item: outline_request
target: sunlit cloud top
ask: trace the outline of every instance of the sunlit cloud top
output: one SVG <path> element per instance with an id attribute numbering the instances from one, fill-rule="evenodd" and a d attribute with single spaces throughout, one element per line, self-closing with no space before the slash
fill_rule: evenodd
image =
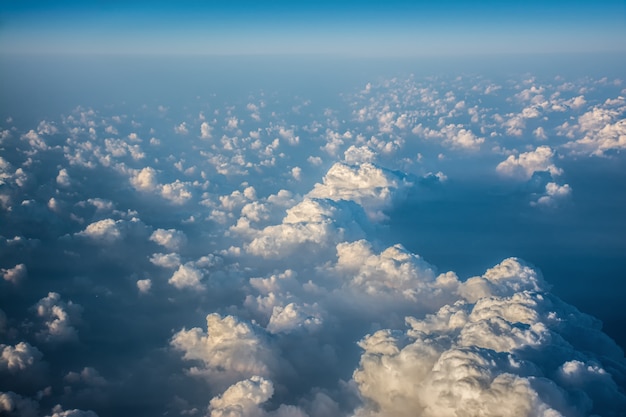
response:
<path id="1" fill-rule="evenodd" d="M 0 5 L 0 52 L 99 53 L 181 53 L 204 54 L 321 53 L 356 55 L 413 55 L 428 54 L 625 51 L 626 7 L 623 1 L 610 0 L 597 2 L 569 1 L 462 2 L 453 0 L 437 1 L 297 1 L 179 1 L 62 1 L 54 2 L 9 0 Z"/>

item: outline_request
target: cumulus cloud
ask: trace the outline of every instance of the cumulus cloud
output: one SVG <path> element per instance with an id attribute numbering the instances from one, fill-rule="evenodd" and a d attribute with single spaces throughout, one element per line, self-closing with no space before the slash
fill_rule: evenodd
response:
<path id="1" fill-rule="evenodd" d="M 531 205 L 540 206 L 555 206 L 559 201 L 564 199 L 571 195 L 572 191 L 571 187 L 568 184 L 560 185 L 554 182 L 550 182 L 546 184 L 545 190 L 545 194 L 538 198 L 537 201 L 531 202 Z"/>
<path id="2" fill-rule="evenodd" d="M 64 187 L 69 187 L 71 184 L 71 179 L 66 168 L 62 168 L 59 172 L 56 178 L 56 181 L 59 186 Z"/>
<path id="3" fill-rule="evenodd" d="M 39 415 L 38 410 L 38 403 L 28 398 L 23 397 L 13 392 L 9 391 L 10 392 L 0 392 L 0 414 L 9 417 L 36 417 Z"/>
<path id="4" fill-rule="evenodd" d="M 135 173 L 135 174 L 130 180 L 131 184 L 138 190 L 143 191 L 151 191 L 155 189 L 158 185 L 157 178 L 157 171 L 150 167 L 146 167 Z"/>
<path id="5" fill-rule="evenodd" d="M 25 279 L 27 275 L 27 267 L 23 264 L 18 264 L 11 268 L 0 268 L 0 272 L 5 280 L 13 284 L 17 284 L 21 281 Z"/>
<path id="6" fill-rule="evenodd" d="M 176 126 L 175 125 L 174 131 L 178 134 L 185 135 L 189 133 L 188 128 L 186 122 L 182 122 L 182 123 Z"/>
<path id="7" fill-rule="evenodd" d="M 538 416 L 585 415 L 623 409 L 626 398 L 602 366 L 611 365 L 622 355 L 621 350 L 601 332 L 593 319 L 546 292 L 545 285 L 534 270 L 514 259 L 509 259 L 477 278 L 466 283 L 468 297 L 443 307 L 437 312 L 422 319 L 407 317 L 407 331 L 381 330 L 367 336 L 359 344 L 364 351 L 354 377 L 360 393 L 368 401 L 356 412 L 356 416 L 410 415 L 437 416 L 479 415 L 490 416 Z M 576 380 L 579 376 L 588 384 L 602 379 L 603 390 L 581 392 Z M 586 342 L 591 337 L 596 343 L 595 355 L 587 350 Z M 482 287 L 479 294 L 474 291 L 478 286 Z"/>
<path id="8" fill-rule="evenodd" d="M 207 377 L 208 382 L 223 387 L 231 384 L 236 381 L 255 376 L 267 377 L 271 376 L 278 366 L 278 354 L 261 328 L 232 316 L 222 316 L 213 312 L 206 317 L 207 327 L 206 332 L 199 328 L 184 329 L 176 333 L 171 340 L 170 344 L 175 349 L 182 352 L 184 359 L 200 362 L 200 366 L 193 366 L 187 371 L 192 375 Z"/>
<path id="9" fill-rule="evenodd" d="M 85 367 L 79 372 L 70 372 L 63 378 L 66 382 L 74 384 L 80 383 L 86 385 L 99 387 L 107 385 L 107 382 L 94 367 Z"/>
<path id="10" fill-rule="evenodd" d="M 175 253 L 164 254 L 160 253 L 154 253 L 149 259 L 152 264 L 165 268 L 176 268 L 181 265 L 181 259 L 179 254 Z"/>
<path id="11" fill-rule="evenodd" d="M 63 342 L 76 341 L 78 338 L 78 332 L 74 326 L 79 322 L 82 310 L 81 306 L 70 301 L 64 302 L 59 294 L 51 291 L 47 296 L 38 301 L 34 306 L 37 315 L 43 322 L 44 328 L 37 334 L 41 339 L 48 342 Z"/>
<path id="12" fill-rule="evenodd" d="M 150 237 L 150 240 L 170 250 L 175 251 L 179 250 L 187 241 L 186 235 L 181 231 L 173 229 L 156 229 Z"/>
<path id="13" fill-rule="evenodd" d="M 180 266 L 179 267 L 168 281 L 170 284 L 179 289 L 185 289 L 204 290 L 205 286 L 201 282 L 204 276 L 203 271 L 197 268 L 191 263 L 188 263 Z"/>
<path id="14" fill-rule="evenodd" d="M 26 342 L 18 342 L 15 346 L 0 344 L 0 349 L 3 353 L 0 357 L 0 371 L 15 374 L 33 369 L 38 367 L 43 356 L 41 352 L 35 347 Z"/>
<path id="15" fill-rule="evenodd" d="M 98 415 L 92 411 L 86 411 L 77 409 L 65 410 L 60 405 L 56 405 L 52 410 L 52 414 L 45 417 L 98 417 Z"/>
<path id="16" fill-rule="evenodd" d="M 144 294 L 149 292 L 152 286 L 152 280 L 148 279 L 137 280 L 136 284 L 139 291 L 139 292 Z"/>
<path id="17" fill-rule="evenodd" d="M 122 230 L 120 224 L 123 221 L 116 221 L 110 218 L 90 223 L 83 231 L 76 233 L 77 236 L 88 238 L 91 240 L 110 244 L 121 239 L 122 237 Z"/>
<path id="18" fill-rule="evenodd" d="M 302 251 L 304 246 L 307 250 L 318 251 L 344 240 L 350 236 L 359 237 L 362 233 L 360 226 L 353 219 L 354 214 L 358 215 L 358 211 L 352 206 L 341 201 L 337 202 L 327 199 L 306 198 L 301 202 L 288 210 L 286 215 L 281 224 L 267 227 L 260 231 L 246 247 L 247 252 L 267 258 L 277 258 L 291 255 L 296 251 Z"/>
<path id="19" fill-rule="evenodd" d="M 376 157 L 376 153 L 370 148 L 366 146 L 357 147 L 352 144 L 344 153 L 344 159 L 347 164 L 355 165 L 365 163 L 370 163 L 374 161 Z"/>
<path id="20" fill-rule="evenodd" d="M 526 152 L 522 153 L 517 156 L 511 155 L 504 161 L 498 164 L 496 168 L 497 172 L 503 175 L 527 180 L 530 179 L 535 172 L 548 172 L 553 176 L 561 175 L 563 170 L 555 166 L 553 162 L 554 152 L 551 147 L 543 145 L 538 147 L 533 151 Z"/>
<path id="21" fill-rule="evenodd" d="M 228 388 L 223 394 L 212 399 L 210 403 L 210 417 L 245 416 L 260 416 L 263 412 L 259 405 L 267 401 L 273 394 L 274 389 L 271 382 L 259 376 L 254 376 L 249 379 L 241 381 Z"/>
<path id="22" fill-rule="evenodd" d="M 146 192 L 154 192 L 160 195 L 164 198 L 175 204 L 180 205 L 184 204 L 192 198 L 192 193 L 189 189 L 190 184 L 176 179 L 173 183 L 159 184 L 157 177 L 157 171 L 151 167 L 146 167 L 144 168 L 133 172 L 130 177 L 130 182 L 133 187 L 139 191 Z"/>
<path id="23" fill-rule="evenodd" d="M 343 97 L 340 108 L 316 108 L 300 97 L 290 99 L 265 90 L 218 108 L 220 99 L 175 106 L 188 114 L 165 114 L 166 108 L 147 105 L 139 111 L 115 104 L 96 110 L 77 108 L 57 124 L 46 122 L 23 129 L 9 121 L 0 136 L 5 151 L 0 159 L 0 213 L 8 238 L 0 236 L 4 280 L 22 281 L 28 264 L 28 286 L 5 286 L 0 314 L 0 390 L 0 415 L 95 416 L 81 407 L 104 413 L 266 417 L 389 416 L 616 416 L 625 408 L 623 389 L 626 379 L 623 353 L 601 330 L 600 323 L 551 294 L 539 271 L 512 257 L 470 279 L 440 270 L 407 248 L 434 238 L 450 245 L 451 254 L 463 244 L 455 220 L 441 230 L 399 230 L 395 219 L 381 226 L 387 215 L 418 216 L 454 200 L 459 205 L 434 214 L 444 221 L 448 215 L 466 219 L 465 195 L 475 196 L 473 168 L 505 159 L 493 171 L 480 171 L 480 186 L 494 182 L 508 195 L 521 187 L 497 180 L 498 175 L 532 181 L 532 206 L 565 209 L 573 188 L 555 178 L 562 173 L 555 158 L 585 155 L 614 155 L 621 149 L 624 98 L 598 102 L 609 83 L 539 84 L 535 79 L 504 81 L 499 86 L 482 77 L 448 77 L 444 74 L 431 78 L 393 78 Z M 467 256 L 446 261 L 468 268 L 484 260 Z M 121 340 L 126 348 L 115 352 L 103 340 Z M 190 133 L 197 137 L 171 142 L 166 136 Z M 116 194 L 114 184 L 123 177 L 129 185 Z M 401 200 L 408 194 L 413 199 L 410 214 Z M 44 383 L 29 380 L 44 369 Z M 498 231 L 498 238 L 509 239 L 509 229 Z M 35 397 L 47 409 L 36 412 Z M 206 316 L 206 329 L 194 326 Z M 485 214 L 496 207 L 486 200 Z M 37 340 L 42 351 L 28 343 Z"/>
<path id="24" fill-rule="evenodd" d="M 213 128 L 207 122 L 203 122 L 200 127 L 200 137 L 203 139 L 211 139 L 212 137 L 212 132 Z"/>
<path id="25" fill-rule="evenodd" d="M 271 398 L 274 392 L 274 388 L 272 382 L 264 378 L 257 376 L 238 382 L 227 389 L 223 394 L 212 399 L 209 406 L 209 413 L 206 417 L 307 417 L 309 416 L 297 406 L 282 405 L 276 410 L 269 412 L 266 411 L 260 406 Z"/>
<path id="26" fill-rule="evenodd" d="M 569 149 L 576 154 L 585 154 L 599 156 L 605 156 L 626 149 L 626 99 L 621 96 L 614 100 L 608 100 L 603 104 L 594 107 L 580 116 L 576 125 L 571 127 L 566 134 L 573 137 L 582 136 L 582 138 L 567 143 L 565 147 Z"/>
<path id="27" fill-rule="evenodd" d="M 395 193 L 403 190 L 411 185 L 404 177 L 397 173 L 378 167 L 370 162 L 355 166 L 351 166 L 341 163 L 336 163 L 326 173 L 321 184 L 316 184 L 313 190 L 309 192 L 308 197 L 317 198 L 324 198 L 334 200 L 351 200 L 361 205 L 372 219 L 384 219 L 385 215 L 382 211 L 391 205 Z"/>

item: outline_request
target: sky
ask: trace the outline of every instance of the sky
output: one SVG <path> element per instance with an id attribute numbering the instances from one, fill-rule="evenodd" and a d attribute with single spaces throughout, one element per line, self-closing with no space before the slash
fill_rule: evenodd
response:
<path id="1" fill-rule="evenodd" d="M 623 308 L 626 289 L 626 96 L 623 2 L 329 2 L 57 2 L 1 1 L 0 14 L 0 415 L 12 417 L 151 417 L 156 415 L 210 417 L 624 417 L 626 408 L 626 312 Z"/>
<path id="2" fill-rule="evenodd" d="M 451 0 L 433 2 L 419 1 L 357 2 L 353 1 L 271 1 L 265 2 L 243 1 L 222 2 L 214 1 L 53 1 L 23 1 L 3 0 L 0 6 L 0 52 L 21 53 L 149 53 L 204 54 L 338 54 L 354 56 L 402 56 L 483 53 L 623 52 L 626 33 L 626 7 L 623 1 L 543 1 L 507 2 L 485 1 L 467 2 Z"/>

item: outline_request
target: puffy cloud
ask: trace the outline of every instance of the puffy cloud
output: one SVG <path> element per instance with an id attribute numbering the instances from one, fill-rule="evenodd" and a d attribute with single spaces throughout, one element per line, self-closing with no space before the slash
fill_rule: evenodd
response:
<path id="1" fill-rule="evenodd" d="M 182 182 L 179 180 L 174 181 L 174 182 L 162 185 L 160 190 L 162 197 L 170 201 L 175 204 L 180 205 L 184 204 L 191 199 L 193 195 L 189 189 L 189 184 L 185 182 Z"/>
<path id="2" fill-rule="evenodd" d="M 250 378 L 239 382 L 229 387 L 222 395 L 213 398 L 210 403 L 208 417 L 308 417 L 308 415 L 298 407 L 286 405 L 282 405 L 277 409 L 268 413 L 260 406 L 271 398 L 274 392 L 274 388 L 272 382 L 264 378 L 258 376 L 254 376 Z"/>
<path id="3" fill-rule="evenodd" d="M 546 133 L 544 128 L 540 126 L 533 131 L 533 134 L 537 139 L 542 140 L 546 140 L 548 137 Z"/>
<path id="4" fill-rule="evenodd" d="M 538 147 L 533 151 L 522 153 L 517 156 L 511 155 L 508 158 L 497 165 L 496 170 L 499 174 L 522 179 L 530 179 L 535 172 L 548 172 L 553 176 L 557 176 L 562 174 L 562 169 L 556 167 L 553 162 L 554 152 L 551 147 L 543 145 Z"/>
<path id="5" fill-rule="evenodd" d="M 0 344 L 0 349 L 2 353 L 0 357 L 0 371 L 8 372 L 12 374 L 16 374 L 25 371 L 31 370 L 37 368 L 43 355 L 37 348 L 26 342 L 18 342 L 15 346 Z"/>
<path id="6" fill-rule="evenodd" d="M 107 385 L 106 379 L 102 377 L 96 369 L 92 367 L 85 367 L 79 372 L 69 372 L 64 378 L 65 381 L 74 384 L 80 383 L 86 385 L 98 387 Z"/>
<path id="7" fill-rule="evenodd" d="M 592 413 L 610 413 L 624 408 L 626 400 L 604 366 L 608 365 L 612 368 L 623 352 L 599 328 L 593 319 L 546 292 L 537 273 L 517 260 L 510 259 L 489 270 L 480 279 L 485 285 L 483 294 L 467 291 L 468 299 L 444 306 L 436 313 L 421 319 L 410 317 L 406 319 L 409 328 L 406 332 L 381 330 L 367 336 L 359 344 L 364 352 L 353 378 L 366 403 L 356 411 L 355 416 L 410 416 L 417 412 L 424 417 L 470 415 L 499 416 L 539 416 L 588 415 Z M 599 384 L 602 388 L 580 390 L 584 384 Z M 588 350 L 588 340 L 594 340 L 594 354 Z M 476 287 L 477 282 L 468 283 L 467 287 Z"/>
<path id="8" fill-rule="evenodd" d="M 157 176 L 156 170 L 150 167 L 145 167 L 137 172 L 130 180 L 131 184 L 138 190 L 143 191 L 151 191 L 155 189 L 158 185 Z"/>
<path id="9" fill-rule="evenodd" d="M 139 292 L 144 294 L 149 292 L 152 286 L 152 280 L 148 279 L 137 280 L 136 284 L 139 291 Z"/>
<path id="10" fill-rule="evenodd" d="M 212 137 L 212 131 L 213 129 L 207 122 L 203 122 L 200 127 L 200 131 L 201 131 L 200 137 L 203 139 L 211 139 Z"/>
<path id="11" fill-rule="evenodd" d="M 376 157 L 376 153 L 370 148 L 366 146 L 357 147 L 352 144 L 344 153 L 344 159 L 347 164 L 355 165 L 357 164 L 370 163 L 374 161 Z"/>
<path id="12" fill-rule="evenodd" d="M 302 171 L 300 167 L 293 167 L 291 171 L 292 176 L 295 180 L 300 181 L 301 179 Z"/>
<path id="13" fill-rule="evenodd" d="M 78 236 L 85 237 L 95 241 L 99 241 L 110 244 L 121 239 L 122 237 L 122 231 L 120 227 L 121 220 L 116 221 L 112 219 L 108 218 L 90 224 L 82 231 L 75 234 Z"/>
<path id="14" fill-rule="evenodd" d="M 309 331 L 313 331 L 321 327 L 323 323 L 323 318 L 321 313 L 317 310 L 316 306 L 303 305 L 297 304 L 292 302 L 284 306 L 279 305 L 273 306 L 272 314 L 266 329 L 272 333 L 288 333 L 297 329 L 303 328 Z"/>
<path id="15" fill-rule="evenodd" d="M 434 305 L 438 306 L 451 299 L 459 284 L 455 274 L 444 274 L 437 276 L 433 267 L 417 255 L 411 253 L 399 244 L 388 248 L 378 254 L 373 251 L 370 243 L 364 240 L 360 240 L 351 243 L 345 242 L 337 245 L 337 262 L 333 269 L 344 278 L 346 288 L 372 298 L 377 301 L 364 301 L 363 310 L 377 311 L 382 308 L 398 310 L 404 299 L 413 305 L 420 299 L 423 308 Z"/>
<path id="16" fill-rule="evenodd" d="M 77 409 L 68 410 L 64 410 L 60 405 L 56 405 L 52 410 L 52 414 L 45 417 L 99 417 L 96 413 L 92 411 L 85 411 Z"/>
<path id="17" fill-rule="evenodd" d="M 58 174 L 56 178 L 56 181 L 59 186 L 65 187 L 69 187 L 71 184 L 71 179 L 67 171 L 67 169 L 63 168 L 61 169 L 60 169 Z"/>
<path id="18" fill-rule="evenodd" d="M 171 340 L 171 346 L 175 349 L 182 352 L 185 360 L 200 361 L 201 366 L 195 366 L 189 369 L 191 375 L 205 376 L 211 384 L 228 385 L 239 380 L 255 376 L 270 377 L 277 368 L 278 362 L 277 354 L 263 330 L 254 325 L 242 321 L 232 316 L 223 317 L 216 313 L 206 316 L 207 326 L 206 332 L 199 328 L 184 329 L 176 333 Z"/>
<path id="19" fill-rule="evenodd" d="M 389 207 L 392 201 L 394 193 L 407 187 L 411 184 L 400 174 L 378 167 L 370 163 L 365 163 L 361 165 L 353 166 L 340 163 L 335 163 L 324 176 L 322 184 L 316 184 L 313 190 L 309 193 L 307 197 L 320 198 L 325 198 L 333 200 L 351 200 L 361 205 L 372 219 L 380 219 L 385 217 L 381 210 Z"/>
<path id="20" fill-rule="evenodd" d="M 82 310 L 81 306 L 70 301 L 66 302 L 61 300 L 61 296 L 57 293 L 51 291 L 47 296 L 38 301 L 34 306 L 37 316 L 41 318 L 45 327 L 37 335 L 45 341 L 52 342 L 59 342 L 74 341 L 78 339 L 78 332 L 73 326 L 79 322 Z"/>
<path id="21" fill-rule="evenodd" d="M 10 282 L 16 284 L 26 278 L 27 274 L 27 267 L 23 264 L 19 264 L 11 268 L 6 269 L 4 268 L 0 268 L 0 272 L 5 280 Z"/>
<path id="22" fill-rule="evenodd" d="M 344 240 L 350 236 L 359 237 L 362 233 L 360 226 L 354 221 L 353 216 L 359 212 L 351 205 L 326 199 L 305 198 L 302 202 L 289 209 L 281 224 L 267 227 L 260 231 L 256 237 L 246 246 L 246 250 L 252 254 L 268 258 L 277 258 L 287 256 L 297 251 L 302 251 L 303 246 L 312 251 L 319 251 Z"/>
<path id="23" fill-rule="evenodd" d="M 545 190 L 545 194 L 536 201 L 531 203 L 531 205 L 542 206 L 553 206 L 559 203 L 557 202 L 567 197 L 571 194 L 572 190 L 568 184 L 560 185 L 554 182 L 550 182 L 546 184 Z"/>
<path id="24" fill-rule="evenodd" d="M 150 240 L 164 247 L 173 251 L 179 250 L 187 241 L 186 235 L 181 231 L 173 229 L 156 229 L 150 237 Z"/>
<path id="25" fill-rule="evenodd" d="M 21 396 L 13 392 L 9 391 L 10 392 L 0 392 L 0 414 L 9 417 L 36 417 L 39 415 L 38 410 L 38 404 L 32 400 Z"/>
<path id="26" fill-rule="evenodd" d="M 181 264 L 168 281 L 170 284 L 179 289 L 185 289 L 204 290 L 205 286 L 201 282 L 204 276 L 203 272 L 190 263 L 182 265 Z"/>
<path id="27" fill-rule="evenodd" d="M 572 150 L 573 153 L 599 156 L 603 156 L 626 149 L 626 118 L 624 118 L 626 111 L 626 99 L 620 96 L 615 100 L 608 100 L 601 105 L 595 107 L 583 114 L 578 119 L 578 124 L 572 127 L 567 135 L 570 136 L 577 136 L 582 135 L 583 137 L 575 141 L 568 142 L 565 147 Z"/>
<path id="28" fill-rule="evenodd" d="M 412 133 L 427 139 L 440 139 L 443 145 L 453 149 L 478 150 L 485 141 L 485 139 L 477 136 L 470 130 L 466 129 L 463 125 L 457 124 L 450 124 L 443 127 L 439 130 L 435 130 L 424 126 L 420 124 L 413 128 Z"/>
<path id="29" fill-rule="evenodd" d="M 274 392 L 273 386 L 271 382 L 259 376 L 255 376 L 239 382 L 231 386 L 221 395 L 210 400 L 210 417 L 246 417 L 263 416 L 263 411 L 259 406 L 271 398 Z"/>
<path id="30" fill-rule="evenodd" d="M 186 122 L 182 122 L 182 123 L 176 126 L 175 127 L 174 129 L 175 133 L 179 134 L 184 135 L 188 134 L 189 132 Z"/>
<path id="31" fill-rule="evenodd" d="M 37 150 L 47 150 L 48 146 L 42 137 L 38 133 L 33 130 L 31 130 L 22 136 L 21 139 L 29 144 L 32 149 Z"/>
<path id="32" fill-rule="evenodd" d="M 149 259 L 152 264 L 165 268 L 175 268 L 181 265 L 181 259 L 179 254 L 175 253 L 164 254 L 160 253 L 154 253 Z"/>
<path id="33" fill-rule="evenodd" d="M 193 195 L 189 189 L 189 183 L 180 181 L 178 179 L 171 183 L 164 184 L 160 184 L 157 179 L 157 171 L 151 167 L 147 167 L 137 171 L 133 171 L 130 177 L 130 181 L 132 186 L 139 191 L 146 192 L 155 192 L 175 204 L 180 205 L 184 204 L 191 199 Z"/>

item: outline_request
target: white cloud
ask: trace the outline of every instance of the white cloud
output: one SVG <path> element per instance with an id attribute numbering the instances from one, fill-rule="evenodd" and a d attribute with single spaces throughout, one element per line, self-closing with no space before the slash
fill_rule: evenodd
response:
<path id="1" fill-rule="evenodd" d="M 191 199 L 193 195 L 189 189 L 189 183 L 183 182 L 177 180 L 172 183 L 161 185 L 161 195 L 166 199 L 170 201 L 175 204 L 180 205 L 184 204 Z"/>
<path id="2" fill-rule="evenodd" d="M 182 352 L 185 360 L 200 361 L 202 366 L 189 368 L 189 374 L 206 377 L 210 384 L 217 384 L 223 387 L 231 384 L 236 381 L 254 376 L 269 377 L 277 367 L 278 363 L 276 353 L 261 329 L 231 316 L 222 317 L 218 314 L 214 313 L 207 316 L 207 332 L 197 327 L 189 330 L 184 329 L 176 333 L 171 340 L 171 346 L 175 349 Z"/>
<path id="3" fill-rule="evenodd" d="M 588 358 L 585 342 L 589 337 L 597 341 L 596 348 L 615 357 L 621 354 L 617 346 L 598 330 L 588 316 L 543 291 L 535 271 L 515 260 L 508 260 L 486 272 L 482 278 L 494 288 L 473 301 L 460 301 L 442 307 L 438 312 L 423 319 L 407 317 L 407 332 L 381 330 L 367 336 L 359 344 L 364 350 L 359 366 L 354 375 L 360 394 L 368 401 L 356 412 L 355 416 L 413 416 L 417 409 L 423 417 L 470 415 L 505 416 L 531 415 L 536 416 L 588 415 L 595 406 L 595 412 L 621 409 L 626 403 L 626 399 L 599 362 L 572 361 L 571 357 Z M 589 384 L 600 384 L 602 389 L 586 390 L 586 398 L 579 397 L 579 374 Z"/>
<path id="4" fill-rule="evenodd" d="M 138 280 L 136 283 L 138 289 L 140 293 L 145 294 L 149 292 L 152 286 L 152 281 L 149 279 L 141 279 L 143 280 Z"/>
<path id="5" fill-rule="evenodd" d="M 179 254 L 175 253 L 164 254 L 160 253 L 154 253 L 150 258 L 150 262 L 158 266 L 165 268 L 175 268 L 181 265 L 181 259 Z"/>
<path id="6" fill-rule="evenodd" d="M 69 187 L 71 184 L 71 179 L 66 169 L 62 168 L 63 169 L 60 169 L 56 179 L 57 184 L 62 187 Z"/>
<path id="7" fill-rule="evenodd" d="M 578 118 L 578 124 L 572 127 L 566 134 L 568 137 L 583 136 L 582 138 L 568 143 L 564 146 L 576 154 L 585 154 L 599 156 L 605 156 L 613 152 L 618 152 L 626 148 L 626 118 L 623 117 L 626 112 L 626 99 L 620 96 L 614 101 L 607 100 L 603 105 L 596 106 Z"/>
<path id="8" fill-rule="evenodd" d="M 183 135 L 185 135 L 189 133 L 186 123 L 187 122 L 182 122 L 182 123 L 176 126 L 175 127 L 174 129 L 175 133 Z"/>
<path id="9" fill-rule="evenodd" d="M 288 210 L 286 215 L 281 224 L 264 228 L 246 247 L 247 252 L 267 258 L 278 258 L 290 255 L 297 251 L 301 253 L 303 245 L 314 253 L 342 241 L 351 236 L 357 237 L 361 235 L 361 228 L 352 220 L 353 213 L 349 206 L 341 202 L 333 202 L 329 200 L 305 198 L 302 202 Z"/>
<path id="10" fill-rule="evenodd" d="M 47 145 L 43 138 L 38 133 L 33 130 L 31 130 L 25 134 L 21 138 L 22 140 L 28 142 L 32 149 L 37 150 L 45 150 L 49 149 Z"/>
<path id="11" fill-rule="evenodd" d="M 295 180 L 300 181 L 301 179 L 301 177 L 302 171 L 300 167 L 293 167 L 291 171 L 292 176 Z"/>
<path id="12" fill-rule="evenodd" d="M 179 289 L 192 289 L 200 291 L 205 289 L 205 286 L 201 282 L 204 276 L 204 273 L 190 263 L 182 265 L 181 264 L 168 281 L 170 284 Z"/>
<path id="13" fill-rule="evenodd" d="M 302 328 L 308 331 L 313 331 L 321 327 L 323 323 L 323 319 L 322 315 L 315 306 L 303 305 L 297 304 L 292 302 L 284 306 L 278 305 L 274 306 L 267 326 L 267 330 L 272 333 L 287 333 Z"/>
<path id="14" fill-rule="evenodd" d="M 99 417 L 96 413 L 92 411 L 85 411 L 77 409 L 68 410 L 64 410 L 60 405 L 56 405 L 52 410 L 52 414 L 45 417 Z"/>
<path id="15" fill-rule="evenodd" d="M 485 139 L 477 136 L 470 130 L 466 129 L 462 124 L 449 124 L 440 128 L 440 130 L 436 130 L 423 126 L 420 124 L 412 129 L 412 133 L 427 139 L 440 139 L 442 145 L 454 149 L 473 150 L 478 150 L 485 141 Z"/>
<path id="16" fill-rule="evenodd" d="M 213 128 L 207 122 L 203 122 L 200 127 L 200 131 L 201 131 L 200 137 L 203 139 L 211 139 L 212 137 L 212 132 Z"/>
<path id="17" fill-rule="evenodd" d="M 546 133 L 544 128 L 540 126 L 533 131 L 533 134 L 537 139 L 542 140 L 546 140 L 548 137 Z"/>
<path id="18" fill-rule="evenodd" d="M 85 237 L 92 240 L 110 244 L 114 242 L 119 241 L 122 237 L 121 220 L 116 221 L 112 219 L 108 218 L 90 224 L 82 231 L 75 234 L 78 236 Z"/>
<path id="19" fill-rule="evenodd" d="M 455 278 L 450 281 L 446 275 L 437 278 L 433 267 L 418 256 L 409 252 L 401 245 L 396 245 L 388 248 L 378 254 L 374 253 L 369 242 L 362 240 L 349 243 L 345 242 L 337 245 L 337 261 L 335 269 L 348 280 L 347 284 L 349 288 L 379 299 L 382 305 L 383 300 L 400 302 L 403 298 L 415 302 L 419 300 L 426 305 L 434 303 L 439 306 L 442 300 L 436 301 L 438 297 L 436 293 L 445 292 L 449 302 L 449 293 L 453 292 L 458 284 Z"/>
<path id="20" fill-rule="evenodd" d="M 38 417 L 38 404 L 32 400 L 21 396 L 13 392 L 9 391 L 10 392 L 0 392 L 0 414 L 9 417 Z"/>
<path id="21" fill-rule="evenodd" d="M 370 163 L 354 166 L 347 165 L 342 163 L 335 163 L 324 176 L 322 184 L 316 184 L 314 188 L 307 196 L 311 198 L 325 198 L 335 200 L 351 200 L 361 205 L 372 219 L 381 219 L 386 217 L 381 211 L 391 205 L 394 193 L 412 185 L 397 173 L 376 166 Z"/>
<path id="22" fill-rule="evenodd" d="M 553 162 L 554 152 L 550 147 L 545 145 L 537 147 L 534 151 L 522 153 L 517 156 L 511 155 L 504 161 L 498 164 L 496 171 L 503 175 L 527 180 L 531 178 L 534 173 L 547 171 L 553 176 L 557 176 L 562 174 L 562 169 L 556 167 Z"/>
<path id="23" fill-rule="evenodd" d="M 14 284 L 18 284 L 18 283 L 26 278 L 27 274 L 27 267 L 23 264 L 18 264 L 11 268 L 6 269 L 4 268 L 0 268 L 0 272 L 5 280 Z"/>
<path id="24" fill-rule="evenodd" d="M 178 179 L 171 183 L 164 184 L 160 184 L 157 179 L 157 173 L 155 169 L 150 167 L 146 167 L 140 170 L 135 170 L 131 172 L 130 181 L 132 186 L 139 191 L 146 192 L 156 192 L 166 199 L 177 205 L 182 205 L 189 201 L 193 195 L 189 189 L 190 183 L 188 182 L 183 182 Z"/>
<path id="25" fill-rule="evenodd" d="M 370 148 L 366 146 L 357 147 L 352 144 L 344 153 L 344 160 L 349 164 L 353 165 L 373 162 L 376 157 L 376 153 Z"/>
<path id="26" fill-rule="evenodd" d="M 151 191 L 155 189 L 158 185 L 157 179 L 156 174 L 157 176 L 156 170 L 150 167 L 145 167 L 136 173 L 130 180 L 131 184 L 139 191 Z"/>
<path id="27" fill-rule="evenodd" d="M 244 417 L 261 416 L 264 412 L 259 406 L 271 398 L 274 392 L 273 386 L 271 382 L 259 376 L 252 376 L 251 378 L 238 382 L 230 387 L 221 395 L 210 400 L 210 417 Z"/>
<path id="28" fill-rule="evenodd" d="M 181 231 L 173 229 L 156 229 L 150 237 L 150 240 L 172 251 L 176 251 L 186 244 L 187 238 L 185 234 Z"/>
<path id="29" fill-rule="evenodd" d="M 531 203 L 531 205 L 546 206 L 553 206 L 557 204 L 561 200 L 566 198 L 571 195 L 572 189 L 568 184 L 560 185 L 554 182 L 550 182 L 546 184 L 545 190 L 545 194 L 543 196 L 539 197 L 537 201 Z"/>
<path id="30" fill-rule="evenodd" d="M 26 342 L 18 342 L 15 346 L 0 344 L 0 349 L 1 353 L 0 360 L 0 371 L 3 371 L 15 374 L 35 368 L 38 366 L 43 355 L 37 348 Z"/>
<path id="31" fill-rule="evenodd" d="M 37 334 L 41 339 L 48 342 L 61 342 L 76 341 L 78 338 L 78 332 L 73 326 L 80 321 L 80 317 L 82 310 L 81 306 L 70 301 L 66 302 L 61 300 L 61 296 L 57 293 L 51 291 L 47 296 L 39 300 L 34 306 L 37 316 L 43 320 L 44 328 Z"/>

